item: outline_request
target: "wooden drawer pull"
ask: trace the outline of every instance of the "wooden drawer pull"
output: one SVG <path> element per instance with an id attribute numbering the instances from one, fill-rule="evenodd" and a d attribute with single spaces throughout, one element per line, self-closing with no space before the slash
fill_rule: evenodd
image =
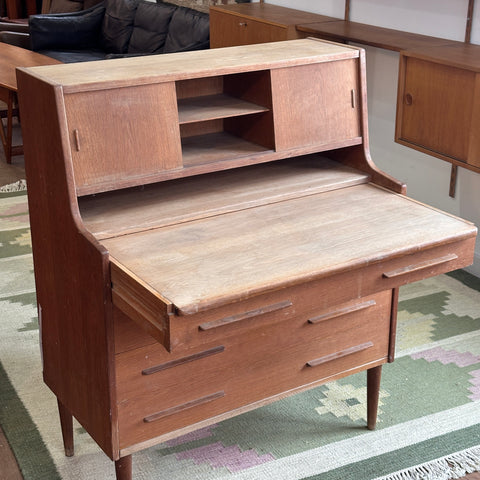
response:
<path id="1" fill-rule="evenodd" d="M 319 316 L 308 319 L 308 323 L 315 324 L 341 316 L 351 313 L 369 308 L 376 305 L 375 299 L 367 301 L 350 306 L 338 309 L 331 311 Z"/>
<path id="2" fill-rule="evenodd" d="M 194 400 L 177 406 L 166 409 L 148 416 L 142 420 L 146 423 L 150 423 L 165 417 L 176 414 L 191 408 L 207 403 L 225 396 L 225 391 L 220 391 Z"/>
<path id="3" fill-rule="evenodd" d="M 209 322 L 204 323 L 198 326 L 200 331 L 205 331 L 223 326 L 244 320 L 250 318 L 264 314 L 269 313 L 293 306 L 291 301 L 284 301 L 264 307 L 228 317 Z"/>
<path id="4" fill-rule="evenodd" d="M 175 367 L 183 364 L 201 359 L 216 354 L 221 353 L 225 350 L 225 346 L 219 346 L 211 349 L 196 353 L 189 356 L 184 357 L 161 364 L 147 368 L 142 371 L 142 375 L 150 375 L 161 371 L 166 369 Z"/>
<path id="5" fill-rule="evenodd" d="M 307 362 L 307 366 L 311 367 L 315 367 L 328 362 L 350 355 L 354 353 L 360 352 L 369 348 L 373 347 L 373 342 L 367 342 L 362 344 L 342 350 L 326 356 Z"/>
<path id="6" fill-rule="evenodd" d="M 388 272 L 383 273 L 383 277 L 388 278 L 393 278 L 432 267 L 457 259 L 459 257 L 455 254 L 451 254 L 435 259 L 429 260 L 413 265 L 401 268 Z"/>

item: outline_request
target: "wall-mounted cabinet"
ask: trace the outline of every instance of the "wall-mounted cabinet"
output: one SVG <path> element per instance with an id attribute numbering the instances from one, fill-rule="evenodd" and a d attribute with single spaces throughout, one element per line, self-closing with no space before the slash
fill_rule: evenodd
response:
<path id="1" fill-rule="evenodd" d="M 396 135 L 395 140 L 399 143 L 475 171 L 480 172 L 480 76 L 480 45 L 459 44 L 402 52 L 400 60 L 399 83 L 397 109 Z"/>
<path id="2" fill-rule="evenodd" d="M 258 3 L 251 3 L 247 4 L 239 4 L 215 6 L 210 8 L 210 46 L 214 48 L 237 45 L 243 45 L 288 40 L 306 37 L 306 34 L 297 30 L 296 25 L 302 23 L 336 21 L 336 18 L 270 4 Z"/>

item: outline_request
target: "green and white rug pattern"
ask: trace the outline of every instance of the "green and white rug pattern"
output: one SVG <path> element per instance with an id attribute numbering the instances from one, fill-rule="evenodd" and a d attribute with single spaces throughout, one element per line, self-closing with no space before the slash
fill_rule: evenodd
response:
<path id="1" fill-rule="evenodd" d="M 261 479 L 302 480 L 441 479 L 457 478 L 480 469 L 480 385 L 480 279 L 461 271 L 402 287 L 399 307 L 396 361 L 383 367 L 377 430 L 370 433 L 366 428 L 366 373 L 355 375 L 289 398 L 138 453 L 134 455 L 134 479 L 139 480 L 257 480 Z M 113 465 L 78 424 L 75 429 L 75 457 L 64 457 L 55 398 L 42 381 L 32 257 L 25 192 L 0 193 L 0 423 L 13 449 L 26 480 L 54 480 L 115 479 Z"/>

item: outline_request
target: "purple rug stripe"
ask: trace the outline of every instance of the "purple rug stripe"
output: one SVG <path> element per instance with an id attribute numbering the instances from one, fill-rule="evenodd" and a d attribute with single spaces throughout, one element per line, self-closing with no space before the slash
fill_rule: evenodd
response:
<path id="1" fill-rule="evenodd" d="M 471 395 L 469 395 L 469 399 L 473 401 L 480 400 L 480 369 L 478 369 L 471 372 L 470 373 L 470 374 L 473 378 L 468 381 L 473 385 L 473 386 L 469 388 Z"/>
<path id="2" fill-rule="evenodd" d="M 222 443 L 218 442 L 213 444 L 200 447 L 175 454 L 178 460 L 185 460 L 189 459 L 198 464 L 207 463 L 213 468 L 225 467 L 232 473 L 240 471 L 261 464 L 274 460 L 273 455 L 269 454 L 259 455 L 254 449 L 242 451 L 237 445 L 225 447 Z"/>
<path id="3" fill-rule="evenodd" d="M 423 359 L 429 362 L 439 361 L 443 364 L 454 363 L 460 368 L 472 365 L 477 363 L 480 361 L 480 357 L 472 354 L 468 352 L 462 353 L 453 350 L 449 351 L 439 347 L 413 354 L 411 356 L 414 360 Z"/>
<path id="4" fill-rule="evenodd" d="M 211 437 L 213 434 L 212 429 L 216 427 L 216 424 L 203 428 L 199 429 L 190 433 L 184 435 L 168 441 L 166 443 L 169 447 L 173 447 L 201 439 Z"/>

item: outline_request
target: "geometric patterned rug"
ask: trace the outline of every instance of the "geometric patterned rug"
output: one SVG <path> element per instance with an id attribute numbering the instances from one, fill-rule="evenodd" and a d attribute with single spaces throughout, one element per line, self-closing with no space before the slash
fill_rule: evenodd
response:
<path id="1" fill-rule="evenodd" d="M 400 288 L 396 361 L 383 367 L 377 429 L 373 431 L 366 430 L 366 373 L 354 375 L 277 402 L 135 454 L 133 458 L 134 478 L 138 480 L 361 480 L 384 479 L 449 480 L 480 469 L 480 307 L 480 279 L 461 270 Z M 106 480 L 115 478 L 113 465 L 79 425 L 75 423 L 75 456 L 69 459 L 64 456 L 55 398 L 42 381 L 33 269 L 25 191 L 6 193 L 0 192 L 0 424 L 14 452 L 25 480 Z"/>

